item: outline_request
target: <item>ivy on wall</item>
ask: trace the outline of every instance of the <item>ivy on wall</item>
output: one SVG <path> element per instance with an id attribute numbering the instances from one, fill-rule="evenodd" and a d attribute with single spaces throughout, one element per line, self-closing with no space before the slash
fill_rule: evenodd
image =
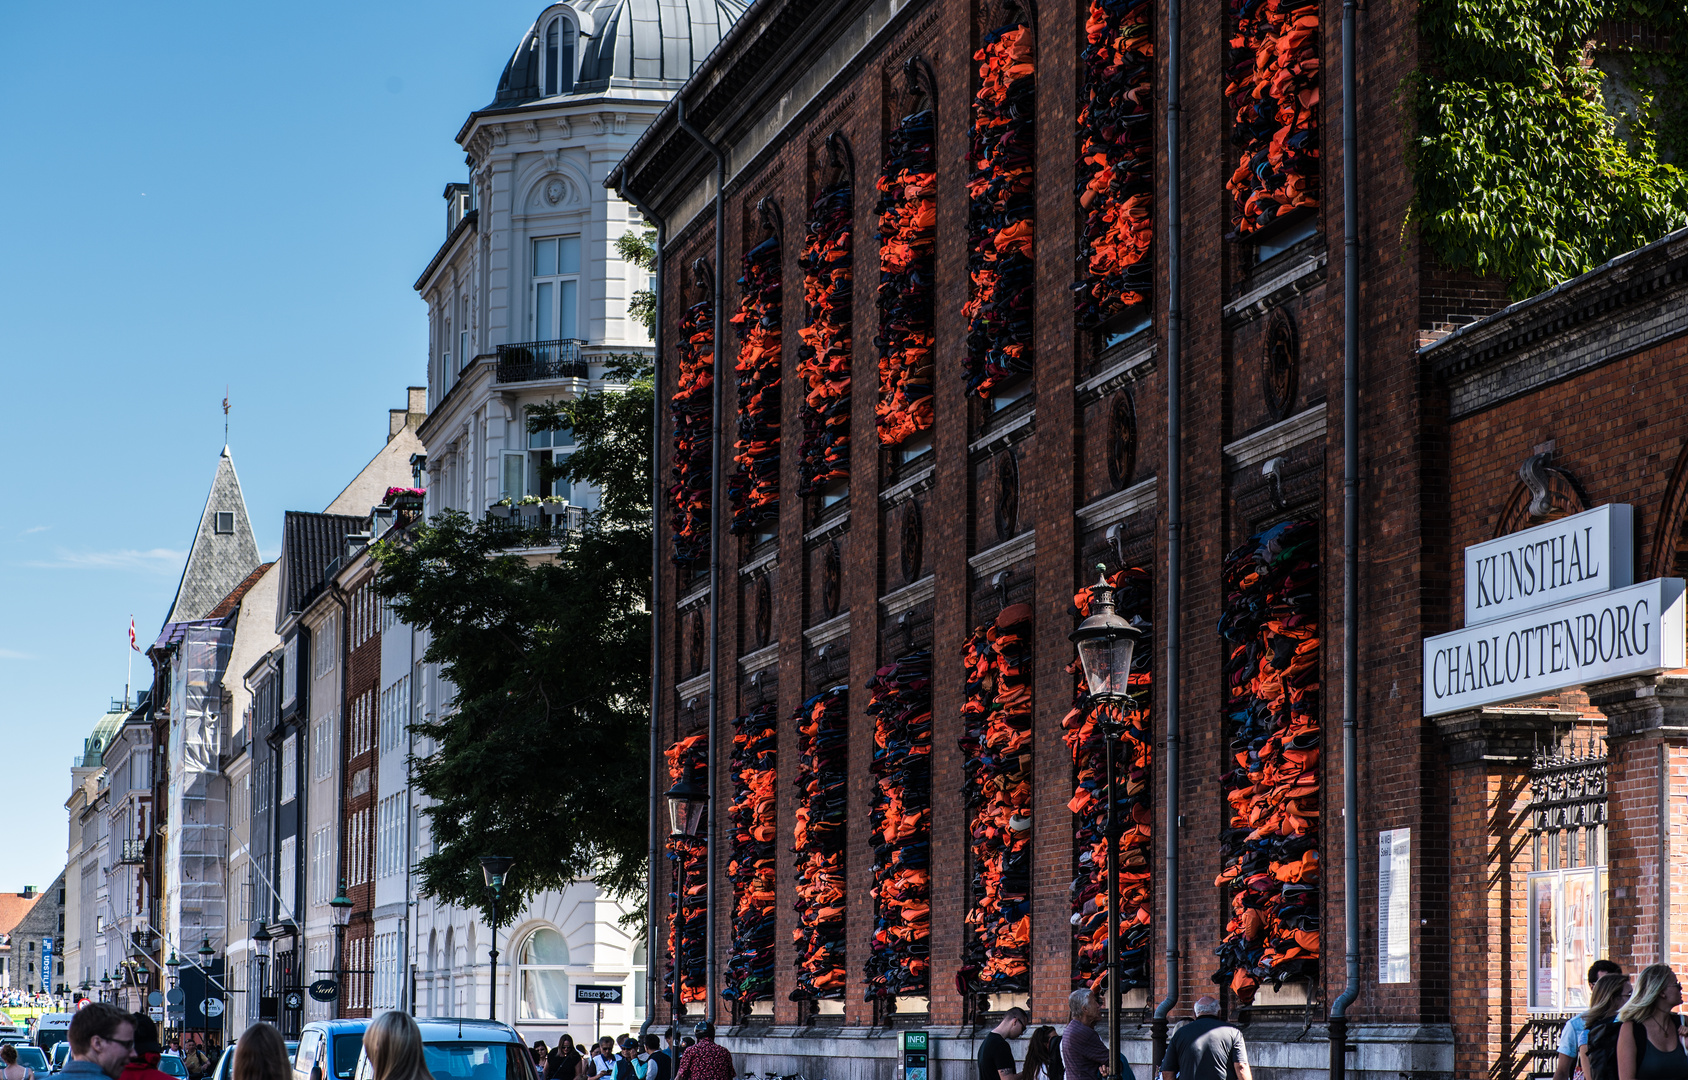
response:
<path id="1" fill-rule="evenodd" d="M 1513 297 L 1530 296 L 1688 223 L 1688 175 L 1679 167 L 1688 148 L 1681 105 L 1688 79 L 1688 14 L 1678 2 L 1630 0 L 1425 0 L 1421 8 L 1422 67 L 1409 88 L 1418 128 L 1411 147 L 1417 193 L 1411 215 L 1429 248 L 1445 264 L 1508 280 Z M 1643 41 L 1603 41 L 1613 24 L 1628 21 L 1652 28 Z M 1601 57 L 1619 61 L 1631 77 L 1602 82 Z"/>

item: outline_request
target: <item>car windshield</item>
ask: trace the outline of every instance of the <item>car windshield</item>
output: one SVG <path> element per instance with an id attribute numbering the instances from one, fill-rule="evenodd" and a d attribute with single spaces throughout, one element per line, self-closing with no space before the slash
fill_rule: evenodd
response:
<path id="1" fill-rule="evenodd" d="M 159 1071 L 175 1077 L 184 1077 L 188 1075 L 184 1062 L 181 1058 L 170 1055 L 162 1055 L 157 1066 Z"/>
<path id="2" fill-rule="evenodd" d="M 24 1045 L 16 1047 L 19 1064 L 29 1068 L 41 1071 L 47 1071 L 48 1064 L 44 1053 L 36 1047 Z"/>
<path id="3" fill-rule="evenodd" d="M 350 1080 L 355 1074 L 363 1039 L 362 1033 L 337 1034 L 333 1036 L 333 1053 L 334 1071 L 338 1080 Z"/>
<path id="4" fill-rule="evenodd" d="M 436 1080 L 532 1080 L 531 1056 L 523 1045 L 508 1043 L 478 1043 L 453 1041 L 446 1043 L 426 1043 L 424 1048 L 427 1068 Z"/>

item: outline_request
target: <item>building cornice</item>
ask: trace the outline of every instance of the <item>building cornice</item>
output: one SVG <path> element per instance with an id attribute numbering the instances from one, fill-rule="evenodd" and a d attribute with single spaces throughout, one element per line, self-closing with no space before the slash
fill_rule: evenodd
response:
<path id="1" fill-rule="evenodd" d="M 414 284 L 413 289 L 421 294 L 432 283 L 432 279 L 438 269 L 456 250 L 465 235 L 476 230 L 478 225 L 479 209 L 469 210 L 453 229 Z"/>

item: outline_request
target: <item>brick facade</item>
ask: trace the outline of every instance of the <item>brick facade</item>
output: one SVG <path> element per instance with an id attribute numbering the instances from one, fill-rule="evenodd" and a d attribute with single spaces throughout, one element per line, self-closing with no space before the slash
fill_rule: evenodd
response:
<path id="1" fill-rule="evenodd" d="M 976 1023 L 995 1005 L 957 991 L 970 877 L 962 789 L 960 650 L 969 633 L 1015 602 L 1033 608 L 1031 1008 L 1035 1023 L 1063 1023 L 1072 982 L 1073 764 L 1059 725 L 1071 702 L 1072 596 L 1101 563 L 1149 570 L 1163 622 L 1167 544 L 1165 142 L 1157 91 L 1156 298 L 1148 327 L 1118 341 L 1074 327 L 1074 135 L 1085 5 L 1047 2 L 1037 9 L 1036 370 L 995 407 L 964 393 L 969 102 L 978 69 L 970 57 L 987 16 L 963 0 L 763 8 L 685 92 L 688 119 L 727 149 L 725 309 L 736 310 L 739 259 L 760 238 L 754 205 L 772 197 L 784 210 L 785 356 L 800 350 L 799 224 L 817 187 L 817 147 L 836 130 L 848 139 L 855 160 L 852 474 L 843 504 L 795 495 L 803 383 L 787 374 L 781 509 L 774 538 L 722 537 L 719 650 L 707 656 L 707 576 L 678 578 L 662 509 L 661 745 L 705 729 L 710 665 L 719 673 L 715 791 L 727 799 L 730 720 L 771 699 L 778 716 L 778 893 L 772 1028 L 744 1023 L 734 1045 L 777 1070 L 883 1077 L 887 1051 L 825 1037 L 828 1024 L 866 1035 L 913 1023 L 961 1040 L 941 1070 L 962 1070 Z M 1603 307 L 1576 325 L 1591 344 L 1626 336 L 1644 350 L 1620 359 L 1578 358 L 1552 328 L 1450 365 L 1534 309 L 1489 318 L 1482 333 L 1448 331 L 1503 307 L 1503 286 L 1436 267 L 1402 225 L 1414 190 L 1404 165 L 1397 89 L 1416 66 L 1414 5 L 1367 9 L 1360 62 L 1361 550 L 1359 646 L 1361 977 L 1350 1064 L 1362 1071 L 1493 1076 L 1523 1067 L 1522 816 L 1529 745 L 1597 711 L 1575 692 L 1503 721 L 1484 713 L 1459 731 L 1421 717 L 1420 640 L 1456 627 L 1462 546 L 1530 522 L 1515 500 L 1520 461 L 1545 441 L 1594 502 L 1633 501 L 1651 539 L 1656 509 L 1688 485 L 1680 402 L 1687 337 L 1646 344 L 1671 332 L 1668 314 Z M 1183 555 L 1180 821 L 1153 821 L 1156 877 L 1169 824 L 1180 831 L 1179 987 L 1162 985 L 1168 928 L 1163 893 L 1155 890 L 1151 1004 L 1176 988 L 1181 1018 L 1210 982 L 1230 908 L 1215 884 L 1227 812 L 1219 777 L 1236 766 L 1224 736 L 1221 560 L 1258 529 L 1294 517 L 1320 523 L 1323 956 L 1310 1007 L 1225 1007 L 1250 1020 L 1257 1070 L 1277 1078 L 1325 1067 L 1323 1015 L 1343 984 L 1342 796 L 1342 291 L 1339 3 L 1323 3 L 1323 199 L 1308 236 L 1258 264 L 1254 245 L 1229 241 L 1224 185 L 1233 168 L 1222 101 L 1225 4 L 1200 0 L 1184 4 Z M 916 647 L 932 648 L 931 994 L 898 1010 L 864 999 L 863 963 L 875 931 L 870 822 L 874 752 L 867 686 L 877 670 Z M 918 54 L 937 86 L 936 357 L 932 451 L 907 460 L 880 445 L 875 419 L 878 247 L 874 195 L 887 133 L 909 103 L 904 64 Z M 810 695 L 841 681 L 850 685 L 846 946 L 847 982 L 841 1016 L 792 1000 L 796 730 L 790 716 Z M 675 392 L 673 327 L 697 293 L 692 264 L 714 258 L 713 163 L 674 123 L 671 107 L 611 177 L 665 220 L 659 402 Z M 1413 830 L 1411 979 L 1377 982 L 1377 832 Z M 1620 813 L 1619 784 L 1645 788 L 1646 740 L 1677 739 L 1669 727 L 1613 754 L 1613 815 Z M 718 854 L 713 922 L 721 971 L 733 937 L 724 855 Z M 1147 1063 L 1147 1009 L 1126 1016 L 1129 1059 Z M 1674 525 L 1659 529 L 1658 551 L 1681 550 Z M 736 402 L 728 335 L 723 403 Z M 1156 668 L 1154 716 L 1164 716 L 1164 682 Z M 879 1060 L 854 1073 L 834 1055 Z M 1688 744 L 1672 743 L 1676 769 L 1688 768 Z M 1673 898 L 1688 887 L 1688 867 L 1672 876 Z M 1157 754 L 1154 790 L 1168 783 Z M 716 1022 L 736 1019 L 717 999 Z"/>

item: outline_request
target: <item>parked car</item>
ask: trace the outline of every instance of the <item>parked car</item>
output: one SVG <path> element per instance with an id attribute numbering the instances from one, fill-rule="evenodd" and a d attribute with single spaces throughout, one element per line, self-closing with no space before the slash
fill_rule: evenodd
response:
<path id="1" fill-rule="evenodd" d="M 51 1053 L 51 1071 L 56 1072 L 61 1070 L 69 1059 L 70 1049 L 69 1042 L 65 1040 L 55 1044 Z"/>
<path id="2" fill-rule="evenodd" d="M 50 1072 L 47 1058 L 44 1052 L 37 1047 L 24 1044 L 15 1046 L 18 1057 L 17 1063 L 32 1070 L 36 1077 L 44 1077 Z"/>
<path id="3" fill-rule="evenodd" d="M 213 1072 L 211 1080 L 229 1080 L 232 1070 L 232 1065 L 235 1049 L 235 1039 L 231 1039 L 228 1046 L 224 1049 L 217 1062 Z"/>
<path id="4" fill-rule="evenodd" d="M 361 1050 L 363 1034 L 369 1023 L 366 1019 L 311 1022 L 302 1029 L 293 1056 L 293 1080 L 352 1080 Z M 312 1072 L 320 1067 L 320 1073 Z"/>
<path id="5" fill-rule="evenodd" d="M 171 1076 L 186 1080 L 189 1074 L 183 1059 L 179 1054 L 167 1052 L 160 1055 L 157 1070 Z"/>
<path id="6" fill-rule="evenodd" d="M 425 1062 L 435 1080 L 535 1080 L 531 1053 L 519 1034 L 509 1025 L 484 1019 L 418 1018 L 417 1023 L 423 1037 Z M 374 1080 L 366 1054 L 359 1053 L 354 1080 Z"/>

